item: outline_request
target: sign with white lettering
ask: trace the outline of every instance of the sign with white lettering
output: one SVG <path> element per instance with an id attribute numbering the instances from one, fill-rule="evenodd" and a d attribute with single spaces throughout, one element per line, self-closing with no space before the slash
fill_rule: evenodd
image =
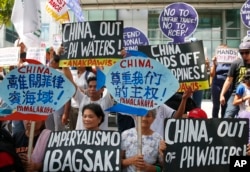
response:
<path id="1" fill-rule="evenodd" d="M 149 45 L 149 43 L 148 39 L 144 33 L 138 29 L 133 27 L 125 27 L 123 32 L 124 46 L 122 46 L 126 49 L 124 50 L 138 50 L 138 45 Z"/>
<path id="2" fill-rule="evenodd" d="M 103 172 L 101 171 L 112 172 L 117 172 L 121 170 L 120 151 L 121 137 L 119 132 L 115 131 L 105 131 L 75 130 L 70 131 L 52 132 L 48 141 L 47 148 L 44 159 L 43 168 L 44 172 L 51 171 L 59 171 L 63 172 L 74 171 L 82 172 L 89 171 L 96 171 Z"/>
<path id="3" fill-rule="evenodd" d="M 250 0 L 247 0 L 242 6 L 240 11 L 242 23 L 248 28 L 250 28 L 250 20 L 249 16 L 250 10 Z"/>
<path id="4" fill-rule="evenodd" d="M 185 43 L 179 44 L 169 44 L 161 45 L 139 46 L 138 50 L 144 53 L 149 57 L 152 58 L 161 63 L 169 69 L 180 83 L 179 92 L 184 92 L 189 86 L 194 90 L 201 90 L 209 88 L 208 80 L 207 71 L 205 64 L 205 58 L 203 45 L 202 41 L 196 41 L 194 42 Z"/>
<path id="5" fill-rule="evenodd" d="M 62 43 L 64 47 L 64 54 L 62 54 L 60 62 L 60 66 L 111 66 L 118 60 L 123 57 L 118 53 L 122 50 L 123 44 L 123 21 L 92 21 L 90 22 L 66 23 L 62 25 Z"/>
<path id="6" fill-rule="evenodd" d="M 195 9 L 190 5 L 186 3 L 181 2 L 177 2 L 175 3 L 170 4 L 164 8 L 159 17 L 159 24 L 162 31 L 164 35 L 172 39 L 174 44 L 175 43 L 183 43 L 186 37 L 190 36 L 195 30 L 197 28 L 198 24 L 198 14 Z"/>
<path id="7" fill-rule="evenodd" d="M 164 139 L 168 146 L 164 155 L 164 166 L 168 171 L 181 172 L 194 172 L 229 171 L 230 156 L 237 156 L 246 155 L 246 146 L 248 142 L 249 120 L 247 119 L 217 119 L 213 118 L 211 119 L 166 119 L 165 124 Z"/>

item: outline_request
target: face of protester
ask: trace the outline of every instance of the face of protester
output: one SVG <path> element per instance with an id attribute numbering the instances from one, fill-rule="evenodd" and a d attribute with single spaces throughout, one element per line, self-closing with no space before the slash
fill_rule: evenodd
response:
<path id="1" fill-rule="evenodd" d="M 247 62 L 246 63 L 250 64 L 250 50 L 241 50 L 240 53 L 243 60 Z"/>
<path id="2" fill-rule="evenodd" d="M 155 118 L 152 112 L 150 110 L 147 115 L 142 117 L 141 122 L 141 127 L 144 128 L 150 128 L 150 127 L 153 122 Z"/>
<path id="3" fill-rule="evenodd" d="M 103 89 L 101 89 L 97 91 L 96 88 L 97 83 L 94 79 L 93 81 L 90 81 L 88 85 L 88 93 L 89 97 L 93 100 L 98 100 L 100 99 L 103 92 Z"/>
<path id="4" fill-rule="evenodd" d="M 35 134 L 37 133 L 40 133 L 40 130 L 44 123 L 44 121 L 36 121 L 35 124 L 35 130 L 34 128 Z M 31 121 L 29 120 L 24 120 L 23 123 L 26 131 L 29 133 L 31 125 Z"/>
<path id="5" fill-rule="evenodd" d="M 100 119 L 93 111 L 89 109 L 85 109 L 83 113 L 82 119 L 83 121 L 82 120 L 84 127 L 88 130 L 99 130 L 99 123 L 100 125 L 102 118 L 101 120 L 101 116 Z"/>

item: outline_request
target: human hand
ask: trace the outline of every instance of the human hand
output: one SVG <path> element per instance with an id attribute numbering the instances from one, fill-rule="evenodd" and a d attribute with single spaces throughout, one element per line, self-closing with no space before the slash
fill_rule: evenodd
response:
<path id="1" fill-rule="evenodd" d="M 65 125 L 67 125 L 69 121 L 68 119 L 68 115 L 66 115 L 65 112 L 62 116 L 61 122 Z"/>
<path id="2" fill-rule="evenodd" d="M 191 97 L 191 94 L 192 96 L 194 89 L 193 91 L 191 87 L 188 87 L 187 90 L 186 89 L 182 96 L 183 99 L 187 99 L 187 98 Z"/>
<path id="3" fill-rule="evenodd" d="M 225 97 L 222 95 L 220 95 L 220 103 L 221 105 L 225 105 Z"/>
<path id="4" fill-rule="evenodd" d="M 217 64 L 217 57 L 215 55 L 212 59 L 212 61 L 215 67 Z"/>
<path id="5" fill-rule="evenodd" d="M 165 151 L 167 147 L 165 141 L 163 140 L 160 141 L 159 149 L 160 150 L 158 150 L 161 157 L 163 158 L 164 154 Z"/>
<path id="6" fill-rule="evenodd" d="M 132 165 L 133 165 L 139 170 L 143 170 L 145 168 L 146 164 L 143 158 L 143 155 L 134 155 L 136 156 L 132 157 Z"/>

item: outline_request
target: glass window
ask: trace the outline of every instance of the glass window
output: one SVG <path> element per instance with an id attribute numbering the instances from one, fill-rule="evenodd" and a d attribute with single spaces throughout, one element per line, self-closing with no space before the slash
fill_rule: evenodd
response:
<path id="1" fill-rule="evenodd" d="M 117 11 L 115 10 L 90 10 L 85 13 L 87 13 L 89 14 L 85 16 L 86 21 L 92 21 L 107 20 L 117 20 Z"/>
<path id="2" fill-rule="evenodd" d="M 49 41 L 49 24 L 47 23 L 42 23 L 41 32 L 41 40 L 44 41 Z"/>

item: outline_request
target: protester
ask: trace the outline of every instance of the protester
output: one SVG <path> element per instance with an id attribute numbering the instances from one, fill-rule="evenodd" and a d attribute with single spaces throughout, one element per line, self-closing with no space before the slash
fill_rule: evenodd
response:
<path id="1" fill-rule="evenodd" d="M 157 112 L 157 113 L 156 117 L 151 126 L 151 129 L 156 132 L 158 132 L 163 138 L 164 124 L 164 120 L 167 118 L 182 118 L 183 114 L 185 114 L 186 106 L 187 102 L 190 98 L 193 92 L 190 86 L 182 95 L 181 102 L 177 102 L 179 103 L 178 109 L 176 110 L 164 104 L 156 108 Z"/>
<path id="2" fill-rule="evenodd" d="M 142 145 L 142 155 L 138 154 L 138 139 L 139 135 L 137 129 L 133 128 L 126 130 L 122 133 L 122 137 L 121 148 L 122 150 L 121 154 L 122 160 L 122 168 L 128 172 L 133 172 L 137 170 L 144 171 L 161 171 L 163 163 L 163 153 L 166 148 L 166 145 L 162 138 L 160 134 L 150 129 L 150 127 L 156 117 L 156 109 L 152 110 L 150 110 L 146 116 L 141 117 L 141 123 Z"/>
<path id="3" fill-rule="evenodd" d="M 67 78 L 75 85 L 76 89 L 76 91 L 73 97 L 77 103 L 79 103 L 78 119 L 77 120 L 76 129 L 84 129 L 84 127 L 82 123 L 82 108 L 87 104 L 91 103 L 95 103 L 100 104 L 104 112 L 107 108 L 108 108 L 112 106 L 114 103 L 114 101 L 111 96 L 108 92 L 105 92 L 105 88 L 101 88 L 100 90 L 96 90 L 97 83 L 97 79 L 96 77 L 92 77 L 88 78 L 87 82 L 88 84 L 87 94 L 84 94 L 79 88 L 73 80 L 73 78 L 69 68 L 64 67 L 63 70 L 64 73 Z M 105 118 L 104 122 L 100 127 L 100 129 L 105 130 L 109 129 L 108 128 L 108 112 L 105 112 Z M 63 118 L 66 118 L 67 120 L 68 116 L 67 116 Z"/>
<path id="4" fill-rule="evenodd" d="M 193 118 L 198 119 L 196 118 L 204 119 L 208 119 L 206 112 L 200 108 L 195 108 L 193 109 L 188 113 L 187 118 Z"/>
<path id="5" fill-rule="evenodd" d="M 28 160 L 28 153 L 29 139 L 30 135 L 31 121 L 27 120 L 24 120 L 23 122 L 25 129 L 26 130 L 18 132 L 13 135 L 13 139 L 15 144 L 16 153 L 18 154 L 21 159 L 23 166 L 25 169 L 25 171 L 30 171 L 31 166 Z M 37 140 L 40 134 L 44 128 L 44 122 L 42 121 L 35 121 L 34 135 L 32 148 L 35 147 Z"/>
<path id="6" fill-rule="evenodd" d="M 234 98 L 236 90 L 237 87 L 242 80 L 244 75 L 246 72 L 247 68 L 249 68 L 250 64 L 250 42 L 242 42 L 239 46 L 239 54 L 240 52 L 242 58 L 236 59 L 231 65 L 226 79 L 223 85 L 223 87 L 220 96 L 220 102 L 223 106 L 224 105 L 227 103 L 227 106 L 225 114 L 225 118 L 233 118 L 238 114 L 239 108 L 238 106 L 233 105 Z M 228 91 L 231 86 L 232 90 L 232 94 L 230 96 L 229 100 L 226 102 L 225 95 L 227 91 Z"/>
<path id="7" fill-rule="evenodd" d="M 19 38 L 15 41 L 14 46 L 15 47 L 20 47 L 20 52 L 19 61 L 17 65 L 17 67 L 19 67 L 27 64 L 26 61 L 26 47 L 22 39 Z M 25 129 L 23 125 L 23 122 L 19 120 L 13 120 L 12 123 L 12 134 L 14 134 L 20 131 L 24 131 Z M 14 67 L 15 66 L 10 66 L 10 70 L 12 70 Z"/>
<path id="8" fill-rule="evenodd" d="M 91 71 L 92 68 L 90 67 L 77 67 L 76 73 L 77 74 L 73 75 L 74 81 L 80 90 L 85 94 L 87 93 L 88 84 L 87 83 L 87 79 L 90 77 L 92 77 L 96 75 L 92 72 Z M 75 129 L 76 127 L 77 120 L 78 116 L 79 106 L 78 102 L 75 101 L 73 97 L 71 100 L 71 106 L 69 114 L 69 126 L 71 130 Z M 72 74 L 76 71 L 75 70 L 71 70 Z M 67 116 L 62 116 L 65 117 Z"/>
<path id="9" fill-rule="evenodd" d="M 213 106 L 212 109 L 212 117 L 214 118 L 218 118 L 220 109 L 221 109 L 220 117 L 223 118 L 224 118 L 225 112 L 227 105 L 227 103 L 226 103 L 223 105 L 220 104 L 220 95 L 222 88 L 227 76 L 227 74 L 230 68 L 231 64 L 229 63 L 217 63 L 217 58 L 216 56 L 212 58 L 213 64 L 211 67 L 210 71 L 211 83 L 212 101 Z M 225 102 L 227 102 L 229 98 L 231 94 L 231 89 L 229 88 L 226 92 L 224 96 L 225 96 Z M 228 46 L 223 44 L 218 47 L 220 48 L 228 48 L 226 47 Z"/>
<path id="10" fill-rule="evenodd" d="M 70 101 L 67 101 L 62 107 L 51 114 L 49 114 L 47 120 L 45 121 L 45 125 L 47 129 L 49 129 L 53 131 L 61 131 L 66 129 L 65 126 L 65 124 L 67 124 L 67 122 L 65 122 L 63 118 L 64 114 L 67 114 L 68 116 L 70 109 Z M 60 56 L 54 53 L 52 59 L 50 59 L 50 62 L 49 67 L 50 67 L 59 71 L 60 73 L 61 71 L 59 67 Z"/>
<path id="11" fill-rule="evenodd" d="M 15 144 L 13 139 L 11 135 L 2 125 L 2 121 L 0 121 L 0 171 L 3 172 L 8 172 L 13 171 L 20 172 L 24 172 L 24 169 L 20 158 L 16 152 L 15 148 Z"/>
<path id="12" fill-rule="evenodd" d="M 243 78 L 243 79 L 242 83 L 241 83 L 237 86 L 233 103 L 234 106 L 239 106 L 239 113 L 247 109 L 248 108 L 250 108 L 250 101 L 249 103 L 250 99 L 250 71 L 248 71 Z"/>
<path id="13" fill-rule="evenodd" d="M 105 118 L 105 115 L 100 105 L 99 104 L 91 103 L 86 105 L 82 108 L 81 116 L 82 115 L 83 116 L 82 121 L 83 124 L 85 129 L 88 130 L 100 130 L 100 125 L 104 122 Z M 37 143 L 35 147 L 31 156 L 33 170 L 41 170 L 46 148 L 47 146 L 47 142 L 48 142 L 51 131 L 52 130 L 45 130 L 43 131 L 38 139 Z"/>

